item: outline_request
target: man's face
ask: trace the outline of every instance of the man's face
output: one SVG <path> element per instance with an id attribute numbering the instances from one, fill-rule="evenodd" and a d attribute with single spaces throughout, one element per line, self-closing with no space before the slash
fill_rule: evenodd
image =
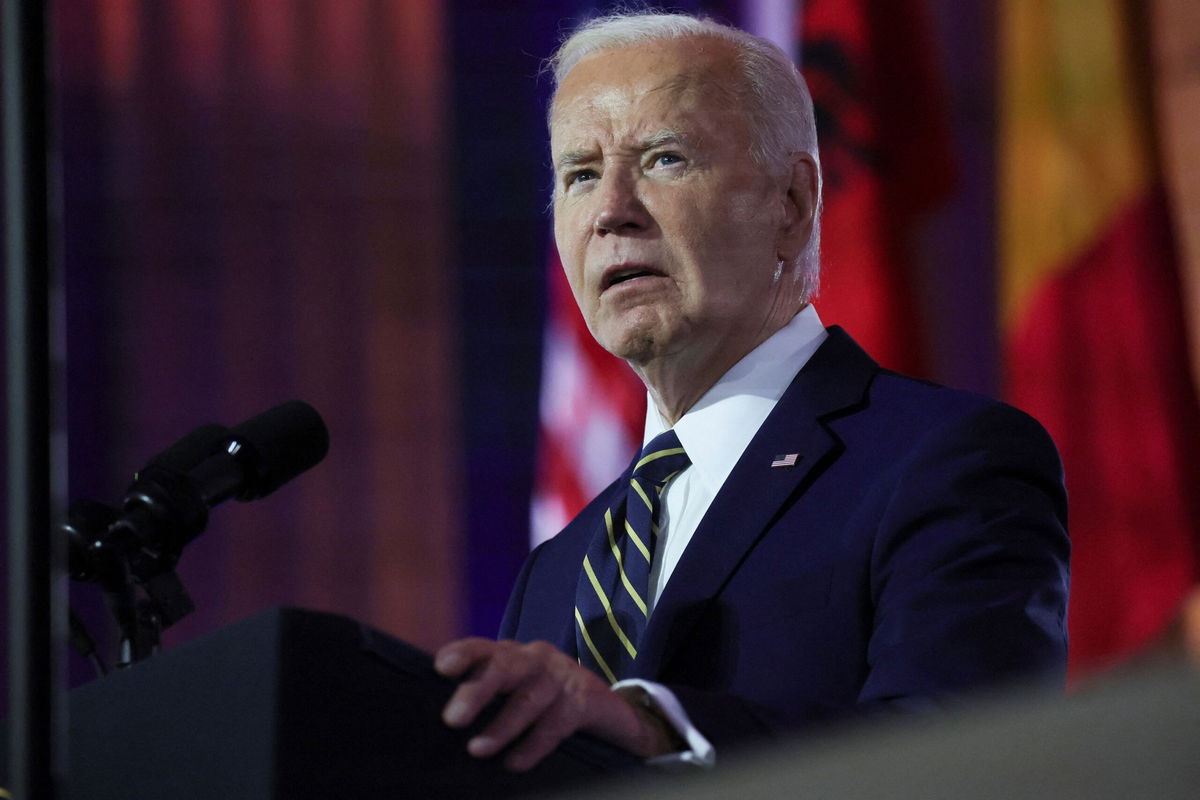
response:
<path id="1" fill-rule="evenodd" d="M 750 157 L 750 131 L 738 96 L 732 46 L 717 39 L 691 38 L 609 50 L 582 60 L 565 76 L 556 95 L 551 118 L 551 147 L 555 168 L 554 228 L 558 248 L 572 291 L 594 337 L 609 351 L 642 367 L 663 359 L 694 370 L 718 361 L 725 369 L 787 321 L 800 305 L 792 281 L 778 279 L 779 231 L 785 215 L 786 179 L 772 176 Z"/>

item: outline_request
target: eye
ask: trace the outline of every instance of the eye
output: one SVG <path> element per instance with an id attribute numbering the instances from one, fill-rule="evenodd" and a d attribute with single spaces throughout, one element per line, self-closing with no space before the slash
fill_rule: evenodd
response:
<path id="1" fill-rule="evenodd" d="M 655 168 L 672 166 L 683 162 L 684 160 L 682 156 L 676 153 L 670 152 L 657 154 L 653 157 L 650 165 Z"/>
<path id="2" fill-rule="evenodd" d="M 568 189 L 575 185 L 593 180 L 599 177 L 593 169 L 580 169 L 566 173 L 564 177 L 564 186 Z"/>

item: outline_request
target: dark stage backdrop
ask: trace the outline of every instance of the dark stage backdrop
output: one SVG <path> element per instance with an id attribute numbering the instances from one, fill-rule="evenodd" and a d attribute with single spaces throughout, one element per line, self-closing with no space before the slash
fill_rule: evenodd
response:
<path id="1" fill-rule="evenodd" d="M 169 642 L 187 638 L 274 604 L 290 604 L 349 613 L 428 647 L 462 630 L 459 352 L 450 196 L 449 62 L 445 10 L 438 0 L 287 0 L 249 3 L 238 0 L 62 0 L 56 4 L 64 159 L 71 495 L 113 501 L 146 458 L 201 422 L 233 423 L 294 396 L 311 402 L 325 417 L 333 443 L 325 462 L 263 502 L 217 509 L 206 534 L 188 547 L 179 571 L 200 609 L 170 632 Z M 77 605 L 93 605 L 78 591 Z"/>

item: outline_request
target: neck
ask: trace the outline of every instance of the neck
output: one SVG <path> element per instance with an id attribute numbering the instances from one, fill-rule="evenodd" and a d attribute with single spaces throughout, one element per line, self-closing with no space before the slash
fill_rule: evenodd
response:
<path id="1" fill-rule="evenodd" d="M 631 365 L 646 386 L 650 397 L 662 418 L 670 428 L 735 364 L 736 360 L 728 364 L 719 366 L 710 361 L 702 371 L 674 368 L 669 365 Z"/>
<path id="2" fill-rule="evenodd" d="M 765 325 L 753 337 L 748 337 L 743 345 L 707 348 L 698 353 L 696 347 L 678 354 L 665 354 L 642 363 L 629 362 L 646 387 L 653 403 L 666 424 L 672 426 L 706 394 L 734 365 L 782 328 L 790 320 L 791 316 L 775 324 Z"/>

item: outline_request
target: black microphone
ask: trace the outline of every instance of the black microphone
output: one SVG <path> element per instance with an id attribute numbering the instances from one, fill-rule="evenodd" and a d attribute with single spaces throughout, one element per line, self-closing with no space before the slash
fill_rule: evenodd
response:
<path id="1" fill-rule="evenodd" d="M 210 508 L 232 497 L 244 502 L 265 497 L 290 480 L 319 463 L 328 452 L 328 432 L 319 414 L 307 404 L 295 399 L 266 411 L 233 428 L 210 456 L 187 471 L 187 477 L 191 480 L 205 505 Z"/>
<path id="2" fill-rule="evenodd" d="M 141 471 L 154 466 L 160 466 L 179 471 L 189 471 L 223 447 L 231 431 L 225 426 L 209 422 L 196 428 L 160 453 L 152 457 Z M 133 478 L 137 481 L 137 473 Z"/>
<path id="3" fill-rule="evenodd" d="M 127 557 L 131 574 L 141 582 L 173 569 L 185 545 L 205 530 L 209 508 L 231 498 L 246 501 L 264 497 L 322 460 L 328 449 L 328 432 L 320 416 L 312 407 L 300 401 L 289 401 L 258 415 L 227 431 L 216 425 L 202 426 L 150 461 L 137 475 L 126 493 L 120 513 L 97 546 Z"/>
<path id="4" fill-rule="evenodd" d="M 107 530 L 118 518 L 117 510 L 96 501 L 84 498 L 70 503 L 67 520 L 59 527 L 67 535 L 69 546 L 69 573 L 72 580 L 99 581 L 102 567 L 98 557 L 102 554 L 102 538 Z M 175 471 L 188 471 L 222 448 L 231 434 L 226 426 L 210 423 L 198 427 L 149 460 L 145 466 L 135 474 L 127 493 L 132 491 L 140 475 L 147 470 L 162 467 Z"/>

